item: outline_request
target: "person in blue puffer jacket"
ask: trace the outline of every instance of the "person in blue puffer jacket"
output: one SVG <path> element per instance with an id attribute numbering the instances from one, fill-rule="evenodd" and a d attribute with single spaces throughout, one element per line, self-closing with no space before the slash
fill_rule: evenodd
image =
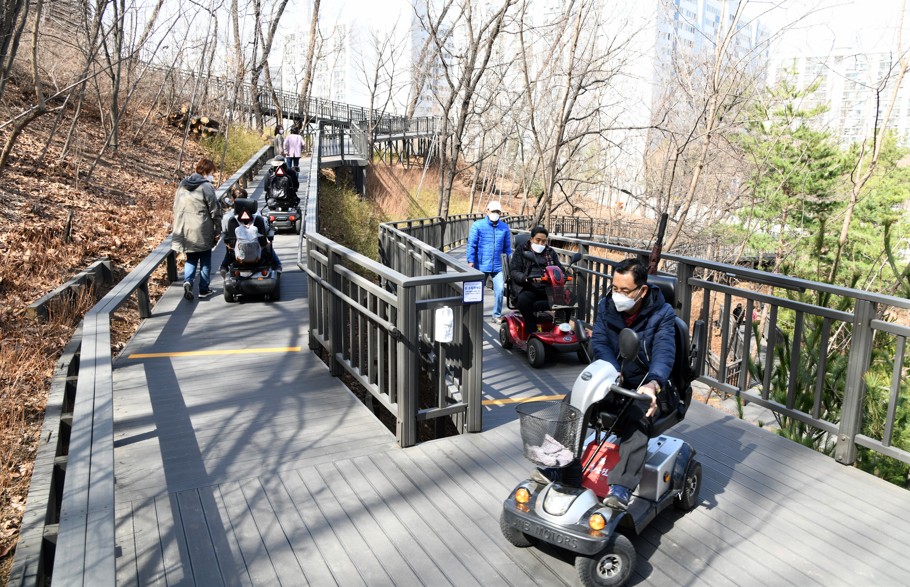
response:
<path id="1" fill-rule="evenodd" d="M 501 213 L 501 204 L 497 201 L 491 201 L 487 206 L 488 213 L 485 218 L 475 221 L 472 225 L 468 237 L 466 258 L 468 265 L 483 272 L 492 279 L 494 295 L 494 302 L 492 314 L 492 321 L 498 324 L 501 320 L 503 300 L 504 279 L 502 261 L 502 254 L 512 255 L 511 234 L 508 225 L 500 219 Z"/>
<path id="2" fill-rule="evenodd" d="M 625 365 L 622 386 L 649 395 L 652 401 L 646 412 L 638 402 L 633 403 L 623 414 L 615 430 L 621 440 L 619 451 L 620 460 L 609 473 L 610 491 L 604 503 L 615 509 L 626 509 L 632 492 L 638 485 L 644 469 L 652 415 L 657 411 L 657 393 L 668 385 L 676 354 L 675 331 L 675 312 L 657 287 L 651 288 L 647 285 L 647 268 L 635 258 L 622 261 L 614 269 L 611 293 L 600 301 L 591 340 L 595 359 L 607 360 L 620 372 L 622 365 L 619 356 L 619 333 L 627 327 L 638 333 L 640 343 L 638 360 Z"/>

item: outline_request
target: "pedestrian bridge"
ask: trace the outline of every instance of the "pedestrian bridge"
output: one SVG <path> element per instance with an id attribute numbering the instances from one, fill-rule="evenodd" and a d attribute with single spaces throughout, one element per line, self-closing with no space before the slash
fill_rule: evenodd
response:
<path id="1" fill-rule="evenodd" d="M 565 394 L 582 368 L 573 354 L 555 358 L 544 369 L 531 370 L 521 354 L 500 348 L 496 327 L 484 319 L 490 304 L 465 304 L 457 292 L 480 275 L 462 264 L 458 249 L 472 217 L 447 222 L 411 221 L 383 227 L 381 265 L 320 237 L 316 204 L 319 156 L 302 163 L 301 186 L 309 186 L 306 236 L 278 235 L 274 242 L 284 262 L 281 302 L 227 304 L 219 295 L 187 302 L 177 281 L 152 308 L 147 295 L 148 277 L 162 264 L 174 283 L 177 269 L 166 240 L 87 315 L 80 331 L 60 360 L 10 584 L 97 585 L 577 585 L 571 557 L 553 548 L 514 549 L 499 533 L 501 502 L 531 468 L 523 459 L 514 405 L 530 398 Z M 747 269 L 669 257 L 682 283 L 679 313 L 689 320 L 715 300 L 727 301 L 713 338 L 723 347 L 715 371 L 703 366 L 702 382 L 831 433 L 835 459 L 698 402 L 672 433 L 694 445 L 705 474 L 698 508 L 684 515 L 668 510 L 632 541 L 639 555 L 632 585 L 847 585 L 907 586 L 910 582 L 906 540 L 910 533 L 910 492 L 840 462 L 853 462 L 858 444 L 907 461 L 907 455 L 889 442 L 901 380 L 906 329 L 876 320 L 875 306 L 902 302 L 882 295 L 859 298 L 852 312 L 828 310 L 711 280 L 708 271 L 732 273 L 740 280 L 782 279 L 780 283 L 805 290 L 809 285 Z M 789 311 L 798 330 L 819 314 L 824 349 L 842 323 L 854 325 L 854 346 L 871 344 L 861 327 L 900 338 L 887 433 L 877 438 L 863 435 L 861 405 L 846 397 L 838 423 L 821 405 L 801 404 L 795 385 L 782 403 L 769 390 L 773 381 L 753 381 L 746 370 L 732 373 L 725 361 L 737 327 L 727 319 L 734 297 L 746 299 L 746 316 L 761 303 L 770 309 L 770 324 Z M 136 291 L 143 320 L 138 332 L 115 358 L 110 355 L 109 315 Z M 587 292 L 603 291 L 610 246 L 571 238 L 559 243 L 585 251 Z M 450 346 L 431 342 L 432 310 L 442 304 L 455 308 L 457 335 Z M 270 153 L 267 147 L 219 189 L 238 183 L 256 186 Z M 762 343 L 774 364 L 776 327 L 765 338 L 744 337 L 745 356 Z M 421 434 L 454 425 L 462 434 L 421 442 Z M 846 377 L 861 377 L 870 363 L 852 355 Z M 364 402 L 343 385 L 340 374 L 363 389 Z M 592 294 L 582 298 L 582 314 L 590 317 Z M 434 391 L 420 399 L 420 379 Z M 527 219 L 512 218 L 512 228 L 522 228 Z M 787 348 L 799 358 L 799 343 Z"/>

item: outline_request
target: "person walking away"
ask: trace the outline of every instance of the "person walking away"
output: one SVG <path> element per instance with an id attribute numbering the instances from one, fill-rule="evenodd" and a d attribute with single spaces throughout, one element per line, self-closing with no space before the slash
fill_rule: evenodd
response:
<path id="1" fill-rule="evenodd" d="M 296 126 L 291 128 L 289 134 L 284 141 L 284 149 L 288 164 L 295 172 L 299 172 L 299 165 L 303 147 L 303 140 L 299 133 L 300 131 Z"/>
<path id="2" fill-rule="evenodd" d="M 491 201 L 487 206 L 488 213 L 485 218 L 475 221 L 470 229 L 467 245 L 466 260 L 469 266 L 473 267 L 483 272 L 492 279 L 494 296 L 494 302 L 491 321 L 495 323 L 500 323 L 502 314 L 504 281 L 502 259 L 502 254 L 512 255 L 511 234 L 508 225 L 500 219 L 501 215 L 501 204 L 497 201 Z"/>
<path id="3" fill-rule="evenodd" d="M 283 127 L 280 121 L 276 125 L 274 131 L 274 146 L 276 155 L 283 155 L 284 131 Z"/>
<path id="4" fill-rule="evenodd" d="M 197 267 L 199 271 L 199 296 L 204 297 L 210 295 L 211 252 L 221 235 L 222 210 L 216 198 L 215 190 L 212 184 L 215 165 L 211 160 L 203 158 L 196 163 L 194 173 L 181 181 L 175 195 L 173 214 L 172 250 L 183 253 L 187 256 L 184 271 L 184 297 L 191 302 L 194 298 L 193 290 Z"/>

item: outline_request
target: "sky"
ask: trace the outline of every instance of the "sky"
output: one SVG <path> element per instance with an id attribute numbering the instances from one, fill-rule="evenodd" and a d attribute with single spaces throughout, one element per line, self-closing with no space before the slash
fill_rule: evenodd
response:
<path id="1" fill-rule="evenodd" d="M 900 28 L 900 17 L 905 0 L 788 0 L 784 2 L 777 0 L 754 0 L 755 8 L 767 9 L 767 21 L 770 29 L 787 26 L 778 46 L 783 53 L 797 55 L 824 55 L 836 49 L 846 48 L 854 50 L 858 53 L 895 50 L 898 45 L 898 32 Z M 903 26 L 904 33 L 902 41 L 905 52 L 910 45 L 910 14 Z M 773 5 L 783 5 L 782 8 L 772 8 Z"/>

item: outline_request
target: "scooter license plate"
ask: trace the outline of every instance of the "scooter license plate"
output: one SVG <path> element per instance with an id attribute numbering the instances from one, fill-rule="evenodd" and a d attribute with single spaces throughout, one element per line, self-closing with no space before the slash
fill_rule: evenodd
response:
<path id="1" fill-rule="evenodd" d="M 579 539 L 571 535 L 536 523 L 531 520 L 511 518 L 509 521 L 510 525 L 523 533 L 537 538 L 549 543 L 573 550 L 579 548 Z"/>

